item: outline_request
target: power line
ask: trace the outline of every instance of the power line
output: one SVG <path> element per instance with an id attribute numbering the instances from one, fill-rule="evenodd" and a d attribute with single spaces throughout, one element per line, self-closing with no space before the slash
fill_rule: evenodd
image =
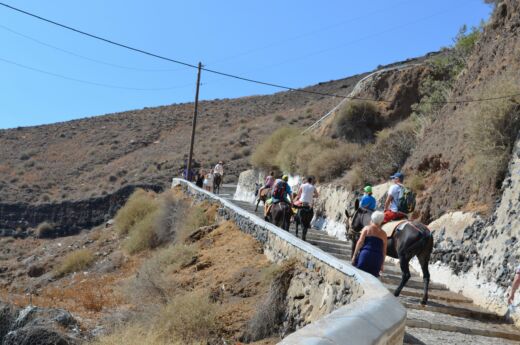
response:
<path id="1" fill-rule="evenodd" d="M 36 43 L 44 46 L 61 52 L 78 58 L 93 62 L 104 65 L 121 69 L 140 71 L 151 72 L 166 72 L 177 71 L 180 69 L 148 69 L 121 65 L 92 58 L 64 49 L 42 41 L 28 35 L 21 33 L 6 26 L 0 24 L 0 28 L 13 34 L 19 36 Z"/>
<path id="2" fill-rule="evenodd" d="M 80 83 L 97 86 L 108 88 L 139 91 L 159 91 L 170 90 L 185 87 L 193 85 L 192 84 L 188 84 L 171 87 L 159 88 L 143 88 L 129 87 L 102 83 L 79 79 L 56 73 L 44 70 L 26 65 L 10 60 L 6 59 L 0 57 L 0 61 L 9 64 L 25 69 L 59 78 Z"/>
<path id="3" fill-rule="evenodd" d="M 195 69 L 199 69 L 196 65 L 167 57 L 153 53 L 121 43 L 71 27 L 26 11 L 12 6 L 0 1 L 0 5 L 12 10 L 77 33 L 113 45 L 152 57 L 178 64 Z M 206 68 L 202 68 L 204 71 L 215 74 L 239 80 L 296 92 L 346 99 L 350 99 L 388 103 L 392 103 L 392 101 L 381 99 L 374 99 L 359 97 L 354 97 L 308 90 L 290 87 L 279 84 L 261 81 L 228 73 Z M 458 100 L 439 102 L 424 102 L 432 104 L 447 104 L 479 102 L 493 100 L 515 97 L 520 95 L 520 93 L 511 95 L 490 98 Z M 3 60 L 5 62 L 15 64 L 25 68 L 32 69 L 43 73 L 60 76 L 56 74 L 35 69 L 9 61 Z M 80 81 L 73 78 L 64 77 L 66 79 Z M 107 85 L 99 84 L 102 87 Z M 97 83 L 90 83 L 95 85 Z"/>

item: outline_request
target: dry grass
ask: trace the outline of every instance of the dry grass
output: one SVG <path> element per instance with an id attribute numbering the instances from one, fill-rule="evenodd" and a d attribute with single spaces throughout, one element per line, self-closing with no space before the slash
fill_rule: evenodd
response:
<path id="1" fill-rule="evenodd" d="M 133 226 L 149 214 L 155 211 L 158 207 L 158 203 L 153 192 L 148 192 L 138 188 L 130 197 L 124 207 L 123 207 L 118 211 L 114 220 L 115 222 L 115 229 L 121 236 L 128 234 Z"/>
<path id="2" fill-rule="evenodd" d="M 145 250 L 152 249 L 164 244 L 172 241 L 178 229 L 183 227 L 184 220 L 181 219 L 187 206 L 182 197 L 175 191 L 168 191 L 162 194 L 157 199 L 154 194 L 141 191 L 137 191 L 132 196 L 127 203 L 120 211 L 116 217 L 116 228 L 120 234 L 129 234 L 123 243 L 123 247 L 129 254 L 133 254 L 141 252 Z"/>
<path id="3" fill-rule="evenodd" d="M 468 138 L 471 157 L 466 164 L 466 173 L 473 177 L 473 188 L 476 193 L 482 185 L 491 185 L 498 188 L 505 175 L 513 146 L 520 130 L 520 96 L 515 96 L 510 98 L 500 99 L 470 105 L 467 109 L 468 114 L 466 127 L 468 131 Z M 493 98 L 501 95 L 516 94 L 520 93 L 520 88 L 516 82 L 509 78 L 502 77 L 489 82 L 485 89 L 478 91 L 476 97 L 481 98 Z"/>
<path id="4" fill-rule="evenodd" d="M 135 278 L 129 281 L 124 288 L 127 296 L 133 301 L 137 301 L 155 304 L 165 304 L 175 293 L 178 287 L 169 278 L 173 272 L 187 265 L 196 259 L 197 251 L 195 245 L 183 245 L 177 244 L 161 250 L 157 252 L 149 259 L 143 263 Z"/>
<path id="5" fill-rule="evenodd" d="M 275 158 L 284 142 L 299 135 L 300 131 L 295 128 L 284 127 L 277 130 L 267 138 L 259 145 L 256 148 L 251 157 L 251 165 L 268 170 L 280 170 L 276 163 Z"/>
<path id="6" fill-rule="evenodd" d="M 247 328 L 244 333 L 243 339 L 246 343 L 267 338 L 277 333 L 282 325 L 286 306 L 286 297 L 289 286 L 295 271 L 296 263 L 292 260 L 285 263 L 274 272 L 274 277 L 271 283 L 270 289 L 268 294 L 249 323 Z"/>
<path id="7" fill-rule="evenodd" d="M 290 136 L 281 142 L 278 137 L 272 137 L 268 139 L 269 147 L 274 146 L 269 152 L 264 159 L 268 160 L 270 164 L 256 165 L 261 168 L 269 165 L 285 172 L 306 176 L 312 175 L 322 182 L 331 180 L 342 175 L 358 158 L 360 153 L 360 146 L 357 144 L 347 143 L 334 139 L 312 135 L 299 135 Z M 265 153 L 261 147 L 261 152 Z M 255 154 L 260 151 L 256 150 Z"/>
<path id="8" fill-rule="evenodd" d="M 122 245 L 126 252 L 130 254 L 134 254 L 157 246 L 157 243 L 155 231 L 155 227 L 157 216 L 157 210 L 147 214 L 139 221 L 134 224 L 131 228 L 127 238 L 124 241 Z"/>
<path id="9" fill-rule="evenodd" d="M 401 169 L 405 162 L 412 152 L 415 147 L 417 141 L 415 133 L 416 125 L 413 121 L 408 120 L 402 122 L 391 128 L 385 129 L 377 133 L 376 141 L 373 145 L 367 146 L 360 161 L 359 165 L 358 172 L 362 171 L 364 183 L 368 183 L 375 184 L 387 179 L 393 173 Z M 356 188 L 362 186 L 354 184 L 353 180 L 349 184 Z M 359 176 L 351 175 L 359 182 Z"/>
<path id="10" fill-rule="evenodd" d="M 56 270 L 56 274 L 60 277 L 69 273 L 81 271 L 85 269 L 91 265 L 95 259 L 95 258 L 91 250 L 87 249 L 81 249 L 71 252 L 64 257 L 61 263 Z"/>
<path id="11" fill-rule="evenodd" d="M 202 227 L 211 225 L 215 222 L 216 210 L 217 206 L 210 206 L 207 204 L 195 204 L 188 209 L 187 214 L 184 214 L 184 219 L 181 225 L 177 229 L 175 237 L 175 243 L 184 243 L 189 236 L 196 230 Z"/>
<path id="12" fill-rule="evenodd" d="M 409 188 L 416 193 L 424 190 L 425 188 L 425 179 L 423 175 L 419 174 L 415 174 L 408 177 L 406 183 L 408 188 Z"/>

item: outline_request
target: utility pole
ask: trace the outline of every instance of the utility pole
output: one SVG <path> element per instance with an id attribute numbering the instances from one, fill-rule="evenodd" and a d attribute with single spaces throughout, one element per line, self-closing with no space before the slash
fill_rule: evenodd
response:
<path id="1" fill-rule="evenodd" d="M 192 124 L 191 142 L 190 143 L 189 156 L 188 161 L 186 177 L 189 181 L 192 167 L 193 150 L 195 137 L 196 124 L 198 111 L 198 102 L 199 94 L 200 80 L 202 64 L 199 61 L 198 66 L 197 81 L 195 99 L 194 112 Z"/>

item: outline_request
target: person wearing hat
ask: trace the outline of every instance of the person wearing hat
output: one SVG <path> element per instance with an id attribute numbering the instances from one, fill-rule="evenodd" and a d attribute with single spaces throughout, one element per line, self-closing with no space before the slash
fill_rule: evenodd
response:
<path id="1" fill-rule="evenodd" d="M 390 178 L 393 182 L 388 191 L 386 200 L 384 206 L 384 223 L 396 220 L 407 218 L 407 216 L 405 213 L 399 212 L 399 201 L 403 193 L 404 189 L 402 184 L 404 180 L 404 175 L 400 172 L 398 172 L 393 175 Z"/>
<path id="2" fill-rule="evenodd" d="M 364 194 L 360 202 L 360 207 L 362 207 L 371 211 L 375 211 L 376 207 L 376 200 L 372 195 L 372 186 L 368 185 L 364 187 Z"/>

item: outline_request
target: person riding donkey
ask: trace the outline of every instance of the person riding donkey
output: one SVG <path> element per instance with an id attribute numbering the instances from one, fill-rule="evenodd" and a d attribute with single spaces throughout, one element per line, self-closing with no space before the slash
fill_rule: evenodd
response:
<path id="1" fill-rule="evenodd" d="M 298 236 L 298 228 L 301 224 L 303 228 L 302 238 L 305 242 L 306 238 L 307 232 L 311 225 L 311 222 L 314 216 L 313 205 L 314 198 L 319 197 L 319 194 L 314 184 L 315 184 L 313 177 L 308 177 L 303 185 L 299 188 L 298 193 L 294 199 L 295 200 L 294 205 L 297 210 L 295 217 L 296 233 L 297 238 Z"/>
<path id="2" fill-rule="evenodd" d="M 274 174 L 275 173 L 271 171 L 269 175 L 265 178 L 264 183 L 264 185 L 258 190 L 258 194 L 257 194 L 259 198 L 262 197 L 265 190 L 268 190 L 272 188 L 275 182 Z"/>
<path id="3" fill-rule="evenodd" d="M 213 192 L 217 194 L 219 193 L 221 182 L 222 184 L 224 172 L 223 161 L 219 161 L 216 165 L 213 170 L 213 182 L 212 189 L 213 187 Z"/>
<path id="4" fill-rule="evenodd" d="M 360 201 L 360 207 L 367 209 L 371 211 L 375 211 L 377 202 L 376 201 L 372 194 L 372 186 L 368 185 L 364 187 L 364 194 Z"/>
<path id="5" fill-rule="evenodd" d="M 272 195 L 270 199 L 266 203 L 264 207 L 264 219 L 268 220 L 271 209 L 273 205 L 282 202 L 284 202 L 288 204 L 292 203 L 291 199 L 292 193 L 291 187 L 288 183 L 288 175 L 283 175 L 282 178 L 275 181 L 272 191 Z"/>
<path id="6" fill-rule="evenodd" d="M 406 189 L 403 185 L 404 180 L 404 176 L 400 171 L 390 177 L 393 182 L 388 191 L 384 206 L 384 223 L 403 219 L 407 219 L 407 211 L 409 210 L 404 210 L 401 204 L 402 200 L 403 200 Z"/>

